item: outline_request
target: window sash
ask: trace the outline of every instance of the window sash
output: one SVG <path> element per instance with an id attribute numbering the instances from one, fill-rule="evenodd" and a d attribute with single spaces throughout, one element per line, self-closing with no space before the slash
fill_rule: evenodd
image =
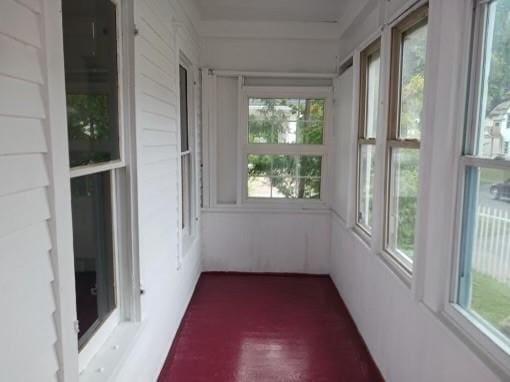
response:
<path id="1" fill-rule="evenodd" d="M 384 193 L 385 197 L 384 206 L 384 223 L 383 234 L 385 251 L 409 277 L 412 273 L 413 265 L 413 260 L 402 252 L 392 245 L 391 228 L 398 229 L 398 223 L 391 225 L 391 213 L 392 206 L 398 196 L 393 194 L 392 187 L 395 181 L 392 166 L 396 150 L 403 149 L 420 150 L 421 143 L 419 139 L 413 139 L 402 137 L 400 133 L 401 123 L 400 119 L 401 107 L 402 75 L 403 49 L 403 38 L 406 34 L 410 33 L 428 23 L 428 5 L 423 5 L 410 13 L 406 16 L 391 29 L 391 38 L 389 80 L 388 124 L 385 153 L 385 176 Z M 414 238 L 416 244 L 416 235 Z M 421 171 L 419 167 L 417 171 Z"/>
<path id="2" fill-rule="evenodd" d="M 332 89 L 331 87 L 292 87 L 284 86 L 280 87 L 254 86 L 243 85 L 244 82 L 242 76 L 239 80 L 239 118 L 238 155 L 239 159 L 238 170 L 238 179 L 237 196 L 238 204 L 269 205 L 275 205 L 292 207 L 298 205 L 323 205 L 327 197 L 326 175 L 328 158 L 327 153 L 331 138 Z M 248 143 L 249 98 L 275 98 L 325 99 L 325 105 L 323 135 L 323 144 L 289 144 L 285 143 L 275 144 Z M 248 197 L 248 158 L 249 154 L 260 155 L 302 155 L 321 156 L 320 199 L 260 198 Z"/>
<path id="3" fill-rule="evenodd" d="M 355 226 L 362 230 L 360 231 L 369 237 L 371 236 L 373 227 L 367 225 L 360 221 L 361 203 L 363 188 L 361 184 L 362 158 L 363 146 L 373 146 L 375 152 L 376 142 L 376 137 L 369 136 L 368 133 L 369 91 L 369 83 L 370 57 L 379 52 L 379 76 L 377 86 L 378 95 L 380 94 L 381 86 L 382 65 L 381 54 L 381 39 L 379 36 L 360 53 L 360 69 L 358 107 L 358 136 L 356 149 L 357 151 L 356 155 L 355 204 L 355 215 L 354 220 Z M 377 111 L 374 131 L 376 136 L 379 129 L 379 117 L 380 111 L 379 102 L 373 106 Z M 371 195 L 368 197 L 372 200 L 372 207 L 375 202 L 375 176 L 374 176 Z"/>
<path id="4" fill-rule="evenodd" d="M 474 227 L 472 219 L 476 219 L 475 213 L 471 210 L 476 202 L 472 197 L 477 194 L 478 180 L 468 175 L 468 169 L 476 170 L 485 169 L 505 170 L 510 171 L 510 161 L 506 160 L 494 159 L 476 155 L 478 147 L 479 132 L 482 127 L 483 115 L 486 111 L 483 106 L 484 86 L 488 86 L 488 80 L 485 75 L 486 71 L 486 56 L 492 53 L 488 51 L 488 45 L 491 19 L 495 12 L 490 10 L 491 5 L 497 4 L 491 1 L 477 1 L 474 16 L 471 56 L 470 76 L 462 155 L 459 162 L 459 171 L 455 241 L 449 284 L 444 313 L 447 318 L 494 362 L 506 375 L 510 375 L 510 350 L 509 339 L 493 328 L 475 311 L 464 307 L 467 297 L 465 293 L 468 287 L 462 284 L 470 282 L 464 275 L 473 271 L 470 261 L 472 256 L 473 248 L 467 249 L 467 245 L 474 240 Z"/>

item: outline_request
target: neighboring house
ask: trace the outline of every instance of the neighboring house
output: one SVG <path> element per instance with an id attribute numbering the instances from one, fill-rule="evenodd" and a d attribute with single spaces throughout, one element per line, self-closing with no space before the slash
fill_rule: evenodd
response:
<path id="1" fill-rule="evenodd" d="M 489 114 L 486 120 L 484 139 L 483 140 L 481 149 L 483 154 L 489 157 L 502 156 L 508 156 L 510 148 L 510 100 L 506 101 L 501 103 L 494 108 Z"/>

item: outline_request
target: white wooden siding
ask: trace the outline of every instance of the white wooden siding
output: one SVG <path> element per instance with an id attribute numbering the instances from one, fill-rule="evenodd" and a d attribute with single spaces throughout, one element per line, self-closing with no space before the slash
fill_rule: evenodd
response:
<path id="1" fill-rule="evenodd" d="M 180 189 L 179 168 L 179 125 L 179 105 L 178 101 L 179 93 L 178 73 L 179 57 L 177 45 L 177 27 L 171 22 L 177 18 L 175 3 L 162 0 L 140 0 L 135 3 L 135 22 L 138 32 L 135 42 L 135 75 L 137 108 L 136 119 L 140 145 L 139 159 L 141 164 L 139 177 L 140 223 L 141 278 L 145 288 L 150 289 L 152 283 L 160 283 L 158 279 L 153 277 L 163 260 L 173 270 L 177 265 L 179 221 L 179 193 Z M 149 304 L 147 297 L 144 304 Z"/>
<path id="2" fill-rule="evenodd" d="M 41 3 L 35 0 L 3 0 L 0 4 L 0 211 L 0 303 L 2 307 L 2 324 L 0 328 L 0 337 L 4 351 L 0 360 L 0 381 L 49 381 L 56 380 L 59 367 L 55 345 L 57 341 L 56 329 L 53 316 L 56 309 L 52 284 L 54 277 L 50 253 L 52 247 L 48 224 L 51 217 L 47 188 L 49 183 L 47 163 L 46 120 L 47 110 L 44 97 L 46 90 L 40 37 L 42 28 Z"/>

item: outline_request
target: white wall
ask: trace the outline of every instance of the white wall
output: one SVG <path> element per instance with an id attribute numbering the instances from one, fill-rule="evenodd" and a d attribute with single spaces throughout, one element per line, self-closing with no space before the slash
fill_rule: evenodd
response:
<path id="1" fill-rule="evenodd" d="M 335 72 L 338 50 L 337 28 L 334 24 L 330 25 L 309 23 L 237 22 L 223 21 L 219 22 L 205 22 L 202 27 L 201 52 L 201 65 L 213 69 L 228 69 L 258 71 L 303 72 Z"/>
<path id="2" fill-rule="evenodd" d="M 198 60 L 198 39 L 195 29 L 196 14 L 192 8 L 183 8 L 178 1 L 150 0 L 136 0 L 135 5 L 135 23 L 140 33 L 135 39 L 136 123 L 138 143 L 140 254 L 141 283 L 145 291 L 142 297 L 142 330 L 133 346 L 134 350 L 117 374 L 116 381 L 155 381 L 165 359 L 201 271 L 200 254 L 200 234 L 198 233 L 192 246 L 179 259 L 179 210 L 180 168 L 178 160 L 179 152 L 179 84 L 178 69 L 180 50 L 194 65 L 193 78 L 199 85 Z M 195 104 L 198 99 L 198 88 L 195 88 Z M 200 121 L 198 112 L 195 121 Z"/>
<path id="3" fill-rule="evenodd" d="M 451 254 L 451 217 L 454 210 L 456 147 L 455 138 L 462 127 L 456 112 L 459 100 L 464 96 L 458 82 L 463 73 L 459 72 L 452 75 L 451 67 L 463 62 L 462 43 L 468 34 L 463 29 L 469 4 L 461 0 L 431 0 L 430 4 L 429 35 L 433 52 L 429 59 L 432 63 L 427 71 L 430 93 L 427 118 L 422 147 L 422 161 L 431 163 L 422 175 L 423 196 L 419 203 L 423 205 L 420 219 L 419 258 L 415 265 L 416 278 L 411 288 L 383 261 L 376 246 L 371 248 L 352 229 L 348 212 L 354 202 L 352 190 L 354 175 L 352 160 L 352 148 L 337 146 L 337 163 L 350 162 L 352 168 L 343 171 L 340 179 L 335 180 L 338 187 L 344 189 L 336 192 L 336 199 L 333 205 L 331 255 L 331 275 L 372 355 L 386 380 L 394 382 L 421 381 L 498 381 L 498 376 L 477 355 L 465 338 L 457 336 L 434 311 L 440 308 L 448 284 L 442 283 L 441 275 L 447 272 L 443 259 Z M 381 26 L 383 22 L 390 20 L 397 10 L 403 8 L 405 1 L 379 2 L 384 8 L 365 9 L 366 22 L 351 26 L 341 40 L 341 56 L 346 57 Z M 337 114 L 336 128 L 352 130 L 338 134 L 345 136 L 353 135 L 352 113 L 346 108 Z M 351 80 L 346 72 L 346 79 L 337 81 L 337 103 L 351 104 L 353 96 L 345 87 Z"/>
<path id="4" fill-rule="evenodd" d="M 204 260 L 204 270 L 212 271 L 269 272 L 327 274 L 330 254 L 330 211 L 304 213 L 300 212 L 283 212 L 254 209 L 250 211 L 215 212 L 209 211 L 203 213 L 203 246 L 202 253 Z"/>
<path id="5" fill-rule="evenodd" d="M 0 2 L 0 209 L 0 303 L 2 314 L 0 329 L 0 381 L 56 381 L 59 367 L 57 328 L 55 324 L 56 306 L 51 252 L 53 245 L 50 230 L 52 211 L 49 201 L 51 197 L 51 169 L 48 158 L 49 112 L 47 101 L 48 94 L 46 61 L 48 57 L 45 49 L 43 8 L 41 3 L 36 1 L 5 1 Z"/>

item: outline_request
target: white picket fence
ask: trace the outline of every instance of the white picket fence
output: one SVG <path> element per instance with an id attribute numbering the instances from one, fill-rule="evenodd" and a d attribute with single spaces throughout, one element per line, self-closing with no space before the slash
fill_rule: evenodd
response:
<path id="1" fill-rule="evenodd" d="M 479 206 L 477 211 L 478 215 L 474 245 L 473 262 L 473 267 L 479 272 L 492 277 L 503 283 L 510 283 L 510 213 L 506 210 L 484 206 Z"/>

